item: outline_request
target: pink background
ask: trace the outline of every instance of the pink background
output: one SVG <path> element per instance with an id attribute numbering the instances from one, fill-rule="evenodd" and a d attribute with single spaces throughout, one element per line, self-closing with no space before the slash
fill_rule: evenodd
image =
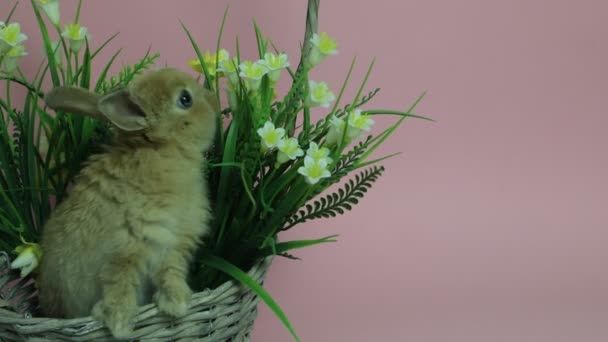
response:
<path id="1" fill-rule="evenodd" d="M 327 81 L 337 92 L 353 55 L 358 55 L 357 82 L 373 56 L 379 57 L 368 88 L 382 87 L 381 94 L 367 107 L 404 109 L 425 89 L 429 93 L 416 112 L 436 118 L 436 123 L 410 120 L 380 153 L 404 152 L 385 163 L 388 170 L 358 207 L 347 215 L 332 220 L 314 221 L 298 227 L 284 238 L 311 238 L 340 233 L 340 242 L 296 252 L 303 261 L 276 260 L 265 284 L 287 313 L 304 341 L 543 341 L 608 341 L 608 209 L 608 171 L 606 98 L 608 83 L 608 2 L 601 0 L 521 0 L 499 1 L 378 0 L 372 1 L 321 1 L 320 28 L 339 40 L 341 54 L 326 61 L 312 76 Z M 80 21 L 91 30 L 94 46 L 116 31 L 122 32 L 110 48 L 126 48 L 119 62 L 133 64 L 149 44 L 162 55 L 160 62 L 183 68 L 193 53 L 177 19 L 182 19 L 204 48 L 214 49 L 220 18 L 228 1 L 86 0 Z M 268 36 L 295 60 L 304 25 L 305 1 L 231 1 L 224 46 L 234 52 L 234 37 L 238 32 L 245 56 L 254 59 L 251 21 L 254 17 Z M 31 54 L 22 64 L 32 73 L 40 55 L 40 41 L 28 0 L 22 2 L 15 18 L 30 37 L 26 44 Z M 262 305 L 252 341 L 290 341 L 278 320 Z M 63 0 L 64 18 L 73 16 L 76 0 Z M 1 0 L 0 13 L 6 13 L 13 1 Z M 385 118 L 375 128 L 376 132 L 395 118 Z M 352 96 L 357 88 L 354 83 L 346 95 Z"/>

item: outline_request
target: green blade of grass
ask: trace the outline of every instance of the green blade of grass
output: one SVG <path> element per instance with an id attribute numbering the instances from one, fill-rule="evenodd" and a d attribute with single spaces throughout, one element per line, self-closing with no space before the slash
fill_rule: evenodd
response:
<path id="1" fill-rule="evenodd" d="M 89 46 L 88 39 L 85 39 L 85 42 L 86 46 L 84 55 L 83 59 L 83 63 L 80 70 L 82 70 L 80 78 L 80 87 L 85 89 L 89 89 L 90 85 L 91 67 L 91 56 Z"/>
<path id="2" fill-rule="evenodd" d="M 355 104 L 358 102 L 360 97 L 372 71 L 374 67 L 376 59 L 374 57 L 365 75 L 364 79 L 361 84 L 358 90 L 354 100 L 352 103 Z"/>
<path id="3" fill-rule="evenodd" d="M 8 25 L 18 5 L 18 0 L 13 6 L 10 11 L 8 15 L 4 21 L 6 25 L 7 24 Z"/>
<path id="4" fill-rule="evenodd" d="M 206 84 L 208 89 L 210 89 L 210 87 L 209 83 L 211 79 L 209 72 L 205 63 L 204 62 L 203 56 L 198 45 L 188 29 L 186 27 L 182 21 L 180 19 L 180 23 L 182 27 L 186 33 L 190 41 L 191 45 L 192 45 L 201 64 L 206 80 L 205 84 Z"/>
<path id="5" fill-rule="evenodd" d="M 80 15 L 82 4 L 82 0 L 79 0 L 78 3 L 76 12 L 75 16 L 74 23 L 78 23 Z"/>
<path id="6" fill-rule="evenodd" d="M 222 157 L 222 163 L 233 163 L 236 155 L 239 120 L 233 120 L 230 125 L 227 134 Z M 223 167 L 220 172 L 216 203 L 227 203 L 226 200 L 229 195 L 229 187 L 232 182 L 232 173 L 229 168 Z M 218 217 L 224 217 L 228 206 L 219 207 Z M 218 245 L 224 232 L 225 226 L 222 225 L 218 233 Z"/>
<path id="7" fill-rule="evenodd" d="M 330 113 L 335 113 L 338 107 L 345 90 L 345 89 L 352 74 L 352 72 L 356 63 L 356 57 L 354 57 L 350 65 L 349 69 L 341 87 L 340 91 L 337 97 L 333 107 Z"/>
<path id="8" fill-rule="evenodd" d="M 53 86 L 56 87 L 60 85 L 60 81 L 58 72 L 54 56 L 54 52 L 48 31 L 39 10 L 37 4 L 36 6 L 35 0 L 31 0 L 31 3 L 38 22 L 43 40 L 46 55 L 48 60 L 49 68 L 51 75 Z"/>
<path id="9" fill-rule="evenodd" d="M 421 119 L 433 122 L 435 122 L 435 120 L 431 118 L 419 115 L 409 113 L 400 111 L 388 110 L 366 110 L 361 112 L 363 113 L 361 114 L 378 115 L 393 115 L 409 117 Z"/>
<path id="10" fill-rule="evenodd" d="M 208 255 L 202 261 L 205 265 L 226 273 L 249 288 L 256 293 L 279 319 L 291 334 L 296 341 L 299 342 L 300 340 L 287 316 L 281 308 L 266 290 L 246 273 L 237 267 L 222 258 L 216 256 Z"/>
<path id="11" fill-rule="evenodd" d="M 399 152 L 395 153 L 378 158 L 367 162 L 361 163 L 357 162 L 354 164 L 354 168 L 351 170 L 353 171 L 366 166 L 374 164 L 393 157 L 398 155 L 402 154 L 402 152 Z"/>
<path id="12" fill-rule="evenodd" d="M 331 235 L 323 238 L 311 240 L 296 240 L 277 243 L 273 246 L 274 248 L 269 247 L 265 248 L 261 255 L 265 256 L 270 255 L 273 253 L 277 254 L 281 254 L 287 252 L 291 250 L 304 248 L 320 244 L 328 243 L 333 242 L 338 242 L 335 238 L 339 235 Z"/>
<path id="13" fill-rule="evenodd" d="M 118 32 L 114 34 L 109 38 L 98 48 L 91 54 L 91 59 L 93 60 L 97 55 L 99 53 L 117 36 L 119 35 L 119 32 Z"/>
<path id="14" fill-rule="evenodd" d="M 409 116 L 413 110 L 419 103 L 424 97 L 426 93 L 426 90 L 423 94 L 418 97 L 405 114 L 408 116 L 403 116 L 393 125 L 386 129 L 383 133 L 379 135 L 380 138 L 364 153 L 360 156 L 359 161 L 363 161 L 381 145 L 388 137 L 392 135 L 395 131 L 402 123 Z"/>
<path id="15" fill-rule="evenodd" d="M 256 36 L 256 40 L 258 49 L 259 57 L 261 59 L 263 59 L 266 51 L 266 44 L 264 40 L 263 36 L 259 27 L 255 21 L 254 19 L 253 23 Z"/>
<path id="16" fill-rule="evenodd" d="M 115 60 L 122 50 L 122 48 L 121 48 L 112 56 L 108 62 L 104 67 L 96 83 L 95 88 L 95 92 L 99 93 L 101 90 L 103 83 L 105 80 L 108 72 L 110 68 L 113 64 Z"/>
<path id="17" fill-rule="evenodd" d="M 218 68 L 219 66 L 219 54 L 221 43 L 221 41 L 223 34 L 225 23 L 227 16 L 229 8 L 229 4 L 227 4 L 223 15 L 218 35 L 216 46 L 216 59 L 215 64 Z M 218 103 L 220 103 L 220 102 L 219 79 L 221 78 L 217 77 L 215 79 L 215 86 Z"/>

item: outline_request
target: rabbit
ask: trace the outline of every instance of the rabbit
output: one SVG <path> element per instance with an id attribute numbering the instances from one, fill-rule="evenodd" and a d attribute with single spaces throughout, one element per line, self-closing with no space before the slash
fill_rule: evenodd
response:
<path id="1" fill-rule="evenodd" d="M 114 141 L 101 153 L 92 155 L 74 180 L 73 188 L 51 214 L 42 231 L 40 244 L 44 254 L 37 275 L 40 306 L 44 314 L 50 317 L 67 318 L 90 316 L 106 325 L 115 338 L 125 338 L 132 334 L 138 306 L 155 301 L 160 311 L 174 317 L 183 316 L 187 311 L 192 292 L 187 283 L 187 274 L 195 249 L 208 232 L 211 212 L 203 171 L 204 153 L 213 142 L 219 106 L 214 93 L 202 87 L 194 78 L 182 71 L 168 67 L 144 73 L 132 80 L 127 87 L 101 96 L 81 88 L 65 86 L 52 89 L 45 97 L 46 105 L 54 110 L 109 121 L 115 129 Z"/>

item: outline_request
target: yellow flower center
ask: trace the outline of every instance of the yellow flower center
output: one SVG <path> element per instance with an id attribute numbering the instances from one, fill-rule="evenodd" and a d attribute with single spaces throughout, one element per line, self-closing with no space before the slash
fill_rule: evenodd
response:
<path id="1" fill-rule="evenodd" d="M 16 23 L 13 23 L 1 29 L 1 35 L 3 40 L 10 44 L 16 44 L 19 38 L 21 32 L 20 29 L 20 24 Z"/>
<path id="2" fill-rule="evenodd" d="M 73 23 L 75 24 L 67 24 L 65 28 L 65 31 L 68 38 L 74 40 L 78 40 L 82 39 L 81 34 L 81 26 L 77 23 Z"/>
<path id="3" fill-rule="evenodd" d="M 333 40 L 328 36 L 326 32 L 324 32 L 319 35 L 318 49 L 323 53 L 326 54 L 330 53 L 337 48 L 337 42 Z"/>
<path id="4" fill-rule="evenodd" d="M 264 139 L 267 144 L 270 145 L 275 145 L 277 144 L 281 137 L 279 130 L 273 129 L 268 131 L 264 134 Z"/>
<path id="5" fill-rule="evenodd" d="M 315 162 L 307 168 L 307 172 L 309 177 L 314 179 L 316 178 L 320 178 L 323 174 L 325 170 L 325 168 L 321 166 L 321 164 L 317 162 Z"/>
<path id="6" fill-rule="evenodd" d="M 321 100 L 327 97 L 329 92 L 329 88 L 327 84 L 323 83 L 319 83 L 313 88 L 312 92 L 313 98 L 318 99 L 316 100 Z"/>
<path id="7" fill-rule="evenodd" d="M 262 65 L 255 63 L 250 62 L 252 61 L 247 61 L 243 63 L 242 70 L 246 78 L 259 79 L 264 75 L 265 71 L 264 67 Z"/>

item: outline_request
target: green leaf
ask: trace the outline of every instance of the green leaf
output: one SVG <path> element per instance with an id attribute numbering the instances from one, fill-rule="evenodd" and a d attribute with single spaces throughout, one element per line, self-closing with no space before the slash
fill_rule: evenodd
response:
<path id="1" fill-rule="evenodd" d="M 358 100 L 366 84 L 375 64 L 375 58 L 374 58 L 371 63 L 366 73 L 363 81 L 355 97 L 355 100 L 352 102 L 356 103 Z"/>
<path id="2" fill-rule="evenodd" d="M 300 340 L 287 316 L 276 302 L 264 288 L 253 279 L 245 272 L 222 258 L 216 256 L 208 255 L 201 260 L 205 265 L 219 270 L 229 275 L 249 288 L 257 294 L 266 304 L 270 309 L 280 320 L 297 342 L 301 341 Z"/>
<path id="3" fill-rule="evenodd" d="M 53 86 L 56 87 L 60 85 L 59 75 L 57 69 L 54 56 L 54 52 L 49 34 L 43 19 L 41 15 L 35 0 L 30 0 L 39 25 L 47 58 L 51 75 Z"/>
<path id="4" fill-rule="evenodd" d="M 84 56 L 83 64 L 81 67 L 82 73 L 81 71 L 80 87 L 85 89 L 89 89 L 90 85 L 91 67 L 91 56 L 89 46 L 88 39 L 85 39 L 86 46 Z"/>
<path id="5" fill-rule="evenodd" d="M 223 15 L 220 27 L 217 41 L 216 46 L 216 56 L 215 65 L 219 67 L 219 52 L 221 44 L 221 41 L 223 34 L 225 23 L 227 16 L 229 8 L 229 4 L 227 4 Z M 215 84 L 216 94 L 218 102 L 218 104 L 220 100 L 219 81 L 220 77 L 216 77 L 215 80 Z"/>
<path id="6" fill-rule="evenodd" d="M 266 43 L 264 39 L 260 29 L 254 19 L 253 23 L 256 36 L 257 47 L 258 47 L 259 58 L 262 59 L 264 58 L 264 55 L 267 50 L 266 47 Z"/>
<path id="7" fill-rule="evenodd" d="M 398 152 L 396 153 L 395 153 L 388 155 L 369 161 L 362 163 L 357 162 L 357 163 L 354 164 L 354 170 L 374 164 L 393 157 L 401 154 L 403 152 Z"/>
<path id="8" fill-rule="evenodd" d="M 418 97 L 408 110 L 408 111 L 404 113 L 405 115 L 400 118 L 396 123 L 388 128 L 380 134 L 377 142 L 376 143 L 374 138 L 374 143 L 360 158 L 361 161 L 365 160 L 372 153 L 390 136 L 391 136 L 402 123 L 406 118 L 410 116 L 413 110 L 425 96 L 426 92 Z"/>
<path id="9" fill-rule="evenodd" d="M 333 217 L 344 214 L 346 211 L 351 210 L 353 205 L 358 203 L 357 198 L 363 197 L 363 195 L 382 174 L 384 171 L 384 167 L 377 167 L 375 166 L 356 175 L 354 180 L 350 179 L 336 192 L 329 194 L 319 200 L 315 201 L 313 205 L 308 204 L 296 214 L 287 220 L 287 225 L 281 230 L 287 230 L 300 223 L 315 219 Z"/>
<path id="10" fill-rule="evenodd" d="M 331 235 L 323 238 L 312 240 L 296 240 L 277 243 L 273 245 L 274 248 L 267 247 L 262 253 L 265 255 L 278 254 L 282 254 L 287 252 L 291 250 L 304 248 L 320 244 L 334 242 L 338 242 L 335 238 L 339 235 Z"/>
<path id="11" fill-rule="evenodd" d="M 383 110 L 368 110 L 362 111 L 362 114 L 371 115 L 384 115 L 382 114 L 390 115 L 394 115 L 408 117 L 416 118 L 425 120 L 433 122 L 435 122 L 435 120 L 431 118 L 419 115 L 404 112 L 400 111 L 391 110 L 387 110 L 381 109 Z"/>
<path id="12" fill-rule="evenodd" d="M 91 59 L 94 59 L 97 55 L 100 52 L 117 36 L 119 35 L 119 32 L 117 32 L 109 38 L 97 49 L 91 54 Z"/>
<path id="13" fill-rule="evenodd" d="M 111 66 L 114 62 L 116 58 L 120 53 L 123 49 L 119 49 L 110 59 L 102 71 L 95 86 L 95 92 L 100 92 L 102 88 L 104 82 L 106 78 L 108 72 Z"/>
<path id="14" fill-rule="evenodd" d="M 186 27 L 180 19 L 180 23 L 182 27 L 186 33 L 193 47 L 200 62 L 206 79 L 205 83 L 208 89 L 211 87 L 209 83 L 212 79 L 210 76 L 209 72 L 205 63 L 204 62 L 203 56 L 198 45 L 188 29 Z"/>
<path id="15" fill-rule="evenodd" d="M 337 98 L 332 109 L 330 113 L 335 113 L 336 110 L 338 106 L 343 95 L 349 80 L 352 74 L 356 61 L 356 57 L 354 57 L 351 63 L 348 71 Z"/>
<path id="16" fill-rule="evenodd" d="M 18 1 L 17 0 L 11 9 L 8 15 L 4 21 L 6 25 L 7 24 L 8 25 L 17 7 L 18 3 Z"/>

